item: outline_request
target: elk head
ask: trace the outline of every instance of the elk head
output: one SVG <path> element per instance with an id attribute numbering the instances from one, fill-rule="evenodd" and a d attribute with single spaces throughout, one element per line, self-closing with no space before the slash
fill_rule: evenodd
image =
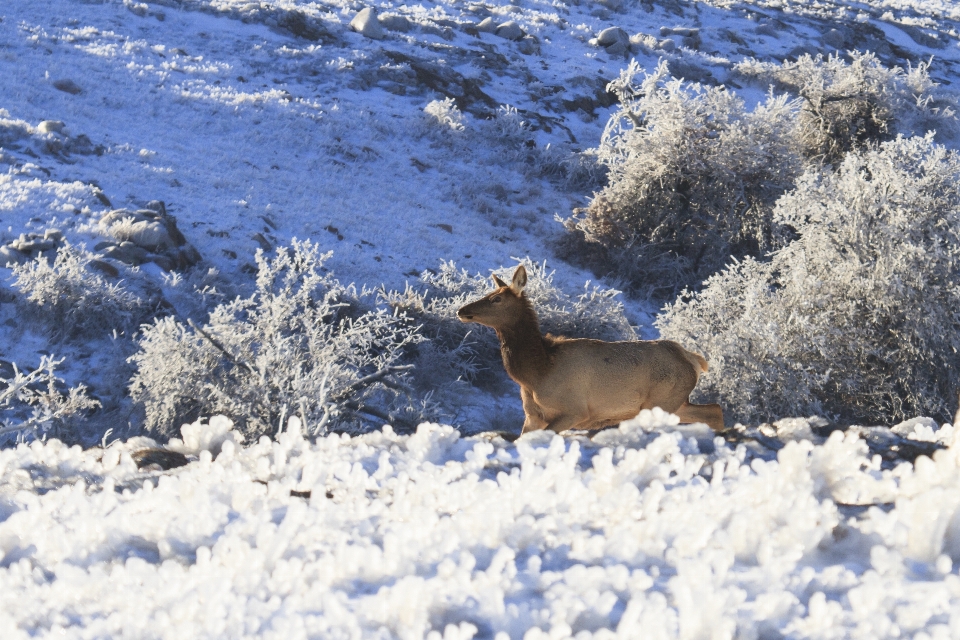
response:
<path id="1" fill-rule="evenodd" d="M 482 298 L 464 306 L 458 310 L 457 315 L 462 322 L 475 322 L 495 329 L 510 326 L 522 318 L 529 305 L 522 292 L 527 282 L 527 275 L 524 266 L 520 264 L 514 272 L 511 283 L 507 284 L 495 275 L 492 276 L 496 289 Z"/>

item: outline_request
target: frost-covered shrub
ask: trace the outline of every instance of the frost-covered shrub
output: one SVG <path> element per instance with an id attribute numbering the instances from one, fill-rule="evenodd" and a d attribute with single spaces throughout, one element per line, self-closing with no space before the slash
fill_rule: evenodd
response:
<path id="1" fill-rule="evenodd" d="M 46 437 L 57 437 L 61 439 L 70 439 L 77 422 L 100 404 L 86 394 L 86 389 L 83 384 L 68 389 L 62 379 L 56 376 L 56 367 L 64 361 L 47 356 L 43 356 L 39 367 L 26 373 L 13 365 L 12 375 L 0 377 L 0 436 L 0 444 Z"/>
<path id="2" fill-rule="evenodd" d="M 796 62 L 772 63 L 752 60 L 741 63 L 736 67 L 739 72 L 799 95 L 804 102 L 798 119 L 804 156 L 817 163 L 834 164 L 841 160 L 845 153 L 870 141 L 878 142 L 892 139 L 896 134 L 921 135 L 932 129 L 949 136 L 957 132 L 956 100 L 945 94 L 929 76 L 929 63 L 921 63 L 906 70 L 896 67 L 886 69 L 873 53 L 851 52 L 849 62 L 837 54 L 828 57 L 803 55 Z"/>
<path id="3" fill-rule="evenodd" d="M 606 187 L 596 194 L 588 207 L 577 210 L 565 225 L 590 243 L 597 243 L 618 274 L 633 286 L 662 294 L 696 282 L 721 268 L 731 256 L 758 255 L 773 247 L 772 205 L 792 184 L 803 168 L 795 137 L 797 103 L 773 95 L 750 112 L 739 97 L 722 87 L 706 87 L 670 77 L 666 62 L 637 82 L 639 67 L 635 60 L 608 89 L 619 96 L 619 108 L 607 125 L 596 157 L 609 173 Z"/>
<path id="4" fill-rule="evenodd" d="M 100 337 L 112 331 L 125 331 L 136 327 L 156 308 L 159 301 L 134 291 L 131 283 L 121 280 L 111 281 L 93 266 L 97 257 L 80 247 L 65 244 L 58 249 L 53 263 L 45 256 L 13 268 L 14 283 L 23 295 L 20 304 L 21 312 L 38 319 L 57 338 L 81 338 Z"/>
<path id="5" fill-rule="evenodd" d="M 422 326 L 421 332 L 430 342 L 419 346 L 421 353 L 426 353 L 431 365 L 417 366 L 418 374 L 433 384 L 447 380 L 461 378 L 483 382 L 501 378 L 503 370 L 497 338 L 494 331 L 458 321 L 456 312 L 460 307 L 489 293 L 493 288 L 491 279 L 478 274 L 471 275 L 450 261 L 442 263 L 437 273 L 423 272 L 417 287 L 407 285 L 405 292 L 381 291 L 381 299 L 392 307 L 400 310 Z M 546 263 L 538 264 L 526 258 L 520 261 L 528 271 L 528 284 L 524 291 L 532 303 L 539 317 L 542 331 L 558 335 L 613 340 L 636 339 L 636 333 L 625 316 L 623 306 L 616 297 L 621 293 L 613 289 L 604 289 L 585 283 L 583 294 L 569 295 L 553 283 L 553 272 L 547 271 Z M 513 267 L 496 270 L 497 275 L 508 282 L 513 271 Z"/>
<path id="6" fill-rule="evenodd" d="M 424 112 L 429 122 L 441 128 L 459 132 L 465 130 L 465 118 L 453 99 L 448 97 L 442 100 L 433 100 L 425 106 Z"/>
<path id="7" fill-rule="evenodd" d="M 835 173 L 806 172 L 795 190 L 777 202 L 776 221 L 794 228 L 799 236 L 765 263 L 747 259 L 710 278 L 703 290 L 668 307 L 657 322 L 662 335 L 703 352 L 712 367 L 699 386 L 703 396 L 719 397 L 736 419 L 755 421 L 779 417 L 816 414 L 848 420 L 888 423 L 921 414 L 948 420 L 960 383 L 960 156 L 925 138 L 898 139 L 861 152 L 851 152 Z"/>
<path id="8" fill-rule="evenodd" d="M 329 254 L 321 255 L 312 243 L 295 241 L 290 249 L 282 250 L 270 261 L 259 251 L 256 290 L 251 296 L 217 306 L 203 326 L 169 316 L 143 328 L 138 351 L 131 359 L 138 368 L 131 384 L 131 396 L 144 407 L 147 431 L 166 437 L 177 435 L 182 423 L 195 421 L 199 415 L 223 414 L 231 418 L 248 439 L 275 433 L 288 416 L 298 416 L 307 429 L 316 434 L 332 428 L 356 430 L 365 425 L 404 424 L 420 418 L 420 401 L 406 394 L 409 367 L 399 363 L 406 350 L 421 339 L 415 329 L 384 310 L 359 310 L 356 292 L 323 272 L 322 265 Z"/>

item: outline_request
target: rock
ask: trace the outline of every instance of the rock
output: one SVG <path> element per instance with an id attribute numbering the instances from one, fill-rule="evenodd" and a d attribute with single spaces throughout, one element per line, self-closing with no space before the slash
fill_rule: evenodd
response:
<path id="1" fill-rule="evenodd" d="M 21 252 L 28 254 L 39 252 L 48 251 L 56 248 L 57 244 L 54 240 L 47 240 L 37 237 L 29 239 L 22 238 L 11 243 L 12 248 Z"/>
<path id="2" fill-rule="evenodd" d="M 263 235 L 263 234 L 258 232 L 253 235 L 252 239 L 256 241 L 264 252 L 269 252 L 273 250 L 273 246 Z"/>
<path id="3" fill-rule="evenodd" d="M 136 451 L 131 456 L 139 470 L 156 468 L 160 470 L 167 470 L 183 466 L 189 464 L 189 460 L 184 454 L 166 449 L 152 448 Z"/>
<path id="4" fill-rule="evenodd" d="M 498 26 L 495 33 L 499 37 L 509 40 L 516 41 L 521 39 L 524 35 L 522 28 L 514 21 L 508 21 Z"/>
<path id="5" fill-rule="evenodd" d="M 610 10 L 615 12 L 619 12 L 623 8 L 624 0 L 598 0 L 598 3 Z"/>
<path id="6" fill-rule="evenodd" d="M 110 277 L 115 278 L 119 277 L 119 270 L 113 265 L 105 261 L 97 259 L 93 259 L 86 264 L 92 269 Z"/>
<path id="7" fill-rule="evenodd" d="M 699 35 L 690 35 L 682 38 L 682 46 L 689 49 L 694 50 L 699 50 L 702 42 Z"/>
<path id="8" fill-rule="evenodd" d="M 164 224 L 158 220 L 140 220 L 131 224 L 127 223 L 118 225 L 110 231 L 118 240 L 131 242 L 139 247 L 155 252 L 167 250 L 175 246 Z"/>
<path id="9" fill-rule="evenodd" d="M 83 133 L 75 137 L 68 138 L 63 148 L 70 153 L 75 153 L 83 155 L 102 155 L 106 149 L 101 145 L 94 145 L 88 136 Z"/>
<path id="10" fill-rule="evenodd" d="M 922 46 L 935 49 L 942 49 L 947 46 L 947 42 L 939 37 L 937 31 L 927 32 L 916 26 L 900 23 L 896 23 L 896 27 L 905 32 L 915 42 Z"/>
<path id="11" fill-rule="evenodd" d="M 844 49 L 846 46 L 846 38 L 843 33 L 835 29 L 830 29 L 827 33 L 823 34 L 820 39 L 822 44 L 833 49 Z"/>
<path id="12" fill-rule="evenodd" d="M 277 27 L 285 29 L 294 35 L 312 41 L 319 41 L 328 35 L 322 28 L 319 28 L 317 21 L 310 20 L 302 11 L 294 10 L 285 12 L 276 22 Z"/>
<path id="13" fill-rule="evenodd" d="M 195 248 L 190 245 L 177 227 L 175 218 L 167 213 L 163 201 L 151 201 L 146 208 L 134 212 L 124 209 L 113 210 L 103 215 L 100 221 L 101 228 L 121 242 L 117 244 L 104 241 L 96 245 L 95 250 L 102 251 L 105 256 L 125 263 L 134 265 L 152 261 L 165 270 L 188 268 L 199 262 L 202 258 Z"/>
<path id="14" fill-rule="evenodd" d="M 30 260 L 30 256 L 8 245 L 0 246 L 0 266 L 5 266 L 9 264 L 23 264 Z"/>
<path id="15" fill-rule="evenodd" d="M 350 28 L 368 38 L 375 39 L 382 39 L 384 36 L 384 32 L 377 18 L 377 13 L 375 8 L 371 7 L 367 7 L 356 14 L 356 15 L 350 23 Z"/>
<path id="16" fill-rule="evenodd" d="M 498 27 L 492 17 L 487 17 L 480 22 L 476 27 L 477 30 L 481 32 L 492 33 L 496 33 Z"/>
<path id="17" fill-rule="evenodd" d="M 804 55 L 816 56 L 818 52 L 816 48 L 809 45 L 801 45 L 790 50 L 785 56 L 785 60 L 795 61 Z"/>
<path id="18" fill-rule="evenodd" d="M 498 106 L 498 102 L 481 90 L 481 80 L 465 77 L 445 63 L 424 60 L 395 51 L 385 50 L 385 55 L 396 64 L 407 64 L 414 73 L 417 84 L 427 87 L 455 100 L 461 109 L 482 117 L 487 117 Z"/>
<path id="19" fill-rule="evenodd" d="M 145 210 L 153 211 L 158 214 L 162 216 L 166 216 L 167 212 L 163 201 L 156 200 L 152 200 L 143 206 Z"/>
<path id="20" fill-rule="evenodd" d="M 55 88 L 61 91 L 74 95 L 80 94 L 82 92 L 82 88 L 73 81 L 69 79 L 62 79 L 54 81 L 52 84 Z"/>
<path id="21" fill-rule="evenodd" d="M 61 231 L 57 229 L 46 229 L 43 236 L 45 240 L 51 240 L 58 243 L 63 240 L 63 235 Z"/>
<path id="22" fill-rule="evenodd" d="M 41 133 L 54 133 L 63 134 L 65 127 L 65 122 L 54 120 L 46 120 L 38 123 L 37 130 Z"/>
<path id="23" fill-rule="evenodd" d="M 759 25 L 754 29 L 756 34 L 771 37 L 778 37 L 778 32 L 774 25 L 770 23 L 764 23 Z"/>
<path id="24" fill-rule="evenodd" d="M 155 254 L 150 256 L 149 257 L 149 261 L 155 264 L 165 271 L 170 272 L 176 270 L 177 264 L 175 260 L 164 255 Z"/>
<path id="25" fill-rule="evenodd" d="M 674 28 L 666 27 L 660 27 L 660 33 L 661 37 L 673 36 L 690 37 L 699 37 L 699 28 L 672 27 Z"/>
<path id="26" fill-rule="evenodd" d="M 188 268 L 200 262 L 202 258 L 199 252 L 190 244 L 186 244 L 178 249 L 174 257 L 175 262 L 178 268 Z"/>
<path id="27" fill-rule="evenodd" d="M 612 57 L 616 58 L 625 56 L 629 49 L 629 45 L 622 42 L 617 42 L 605 48 L 606 52 Z"/>
<path id="28" fill-rule="evenodd" d="M 618 27 L 610 27 L 601 31 L 596 38 L 598 46 L 607 47 L 612 45 L 621 43 L 628 47 L 630 43 L 630 38 L 626 31 Z"/>
<path id="29" fill-rule="evenodd" d="M 147 251 L 131 243 L 126 241 L 108 248 L 104 252 L 105 256 L 130 265 L 138 265 L 148 260 L 149 255 Z"/>
<path id="30" fill-rule="evenodd" d="M 404 16 L 393 14 L 378 16 L 378 21 L 383 28 L 394 31 L 403 32 L 408 32 L 411 28 L 411 22 Z"/>
<path id="31" fill-rule="evenodd" d="M 540 44 L 538 39 L 534 36 L 526 35 L 518 42 L 518 49 L 522 54 L 529 55 L 539 53 L 540 49 Z"/>
<path id="32" fill-rule="evenodd" d="M 658 42 L 657 48 L 663 51 L 674 51 L 676 48 L 676 44 L 673 40 L 669 39 L 664 39 Z"/>

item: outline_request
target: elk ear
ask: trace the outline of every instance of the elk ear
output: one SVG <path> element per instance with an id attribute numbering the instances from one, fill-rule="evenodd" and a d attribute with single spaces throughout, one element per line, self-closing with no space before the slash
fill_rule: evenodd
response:
<path id="1" fill-rule="evenodd" d="M 508 287 L 508 285 L 495 274 L 492 274 L 492 278 L 494 282 L 496 288 L 501 288 Z"/>
<path id="2" fill-rule="evenodd" d="M 527 276 L 525 268 L 522 264 L 518 266 L 513 275 L 512 281 L 510 288 L 513 293 L 519 296 L 527 283 Z"/>

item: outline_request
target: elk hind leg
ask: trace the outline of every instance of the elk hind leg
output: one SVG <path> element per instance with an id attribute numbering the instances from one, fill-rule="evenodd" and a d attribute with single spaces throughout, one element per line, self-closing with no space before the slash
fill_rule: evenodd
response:
<path id="1" fill-rule="evenodd" d="M 723 408 L 718 404 L 708 404 L 702 405 L 685 402 L 675 413 L 678 415 L 682 423 L 705 423 L 715 431 L 722 431 L 724 428 Z"/>

